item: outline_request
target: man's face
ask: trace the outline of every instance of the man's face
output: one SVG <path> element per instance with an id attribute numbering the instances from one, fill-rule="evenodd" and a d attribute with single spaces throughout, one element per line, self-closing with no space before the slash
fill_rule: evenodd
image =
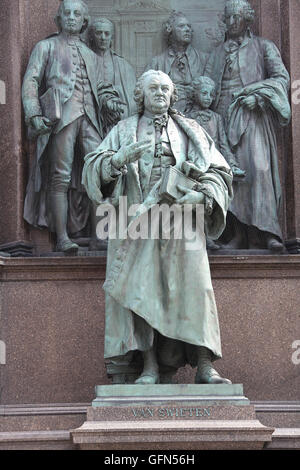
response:
<path id="1" fill-rule="evenodd" d="M 80 33 L 84 23 L 84 15 L 83 8 L 81 3 L 74 1 L 68 0 L 63 3 L 63 6 L 61 16 L 61 23 L 62 31 L 71 34 L 78 34 Z"/>
<path id="2" fill-rule="evenodd" d="M 201 88 L 195 90 L 195 101 L 199 104 L 202 109 L 206 109 L 209 108 L 212 103 L 214 95 L 214 91 L 212 87 L 209 85 L 202 85 Z"/>
<path id="3" fill-rule="evenodd" d="M 168 76 L 162 76 L 154 74 L 148 76 L 145 80 L 144 85 L 144 104 L 145 110 L 150 112 L 154 114 L 161 114 L 165 113 L 169 109 L 172 95 L 173 91 L 173 85 L 171 81 Z"/>
<path id="4" fill-rule="evenodd" d="M 109 23 L 101 22 L 102 23 L 97 23 L 94 27 L 94 38 L 95 44 L 97 49 L 104 51 L 109 49 L 111 45 L 113 36 L 113 32 L 112 27 Z"/>
<path id="5" fill-rule="evenodd" d="M 238 6 L 229 6 L 225 11 L 225 19 L 228 35 L 231 39 L 232 38 L 238 37 L 244 34 L 247 28 L 247 23 L 244 17 L 243 8 Z"/>
<path id="6" fill-rule="evenodd" d="M 177 42 L 180 44 L 187 45 L 191 43 L 192 37 L 192 29 L 191 25 L 188 20 L 184 17 L 177 17 L 173 25 L 172 30 L 172 37 L 173 41 Z"/>

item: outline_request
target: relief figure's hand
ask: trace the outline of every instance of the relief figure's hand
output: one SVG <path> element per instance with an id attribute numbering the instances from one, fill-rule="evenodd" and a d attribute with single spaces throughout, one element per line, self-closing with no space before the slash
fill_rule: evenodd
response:
<path id="1" fill-rule="evenodd" d="M 30 122 L 34 130 L 37 135 L 41 135 L 49 133 L 51 131 L 51 127 L 53 124 L 48 118 L 41 116 L 36 116 L 32 118 L 31 118 Z"/>
<path id="2" fill-rule="evenodd" d="M 242 99 L 241 103 L 242 105 L 247 107 L 250 110 L 254 110 L 257 105 L 257 101 L 255 96 L 252 95 L 247 97 L 243 99 Z"/>
<path id="3" fill-rule="evenodd" d="M 111 98 L 113 99 L 109 99 L 106 103 L 106 106 L 109 111 L 113 113 L 117 113 L 121 114 L 124 113 L 124 109 L 123 106 L 126 106 L 126 103 L 122 102 L 119 98 Z"/>

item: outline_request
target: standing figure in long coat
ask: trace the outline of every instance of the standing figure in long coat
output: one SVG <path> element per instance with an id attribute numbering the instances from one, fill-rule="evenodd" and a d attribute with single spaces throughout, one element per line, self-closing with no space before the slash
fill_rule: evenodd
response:
<path id="1" fill-rule="evenodd" d="M 204 237 L 204 242 L 194 250 L 187 249 L 185 231 L 182 237 L 156 238 L 147 237 L 136 239 L 124 236 L 109 238 L 106 281 L 104 285 L 106 296 L 105 357 L 108 361 L 123 363 L 130 360 L 135 353 L 142 354 L 144 367 L 141 375 L 135 382 L 139 384 L 159 383 L 162 367 L 169 367 L 175 371 L 188 363 L 197 367 L 196 383 L 231 383 L 228 379 L 222 378 L 212 366 L 212 361 L 221 357 L 221 347 L 219 325 Z M 119 122 L 95 151 L 86 156 L 83 174 L 83 182 L 89 196 L 96 205 L 108 202 L 116 208 L 118 222 L 121 196 L 126 196 L 129 210 L 135 203 L 139 207 L 134 217 L 128 217 L 128 233 L 137 218 L 149 213 L 156 204 L 159 208 L 165 202 L 160 193 L 162 178 L 167 168 L 172 166 L 195 180 L 194 190 L 180 185 L 181 195 L 177 200 L 177 204 L 202 204 L 205 209 L 205 221 L 208 235 L 216 240 L 224 229 L 227 209 L 231 196 L 232 173 L 229 166 L 223 157 L 216 149 L 212 140 L 196 122 L 181 115 L 171 108 L 176 98 L 176 90 L 169 76 L 159 71 L 148 71 L 138 80 L 135 93 L 139 114 Z"/>
<path id="2" fill-rule="evenodd" d="M 112 84 L 118 93 L 123 105 L 122 119 L 126 118 L 136 113 L 136 104 L 133 97 L 135 87 L 136 79 L 135 71 L 131 64 L 121 56 L 116 53 L 111 47 L 114 36 L 114 25 L 108 18 L 96 18 L 89 29 L 89 38 L 91 47 L 98 56 L 100 64 L 101 77 L 104 82 Z"/>
<path id="3" fill-rule="evenodd" d="M 97 55 L 81 40 L 80 35 L 89 25 L 88 8 L 82 0 L 64 0 L 61 4 L 55 19 L 59 33 L 39 42 L 33 49 L 23 81 L 22 96 L 26 122 L 31 130 L 38 136 L 36 162 L 31 174 L 27 188 L 24 211 L 24 217 L 27 222 L 37 227 L 48 227 L 57 234 L 57 251 L 70 252 L 78 250 L 78 245 L 70 240 L 69 233 L 76 233 L 84 229 L 90 217 L 92 228 L 92 244 L 97 245 L 94 209 L 81 188 L 81 175 L 84 155 L 102 142 L 102 124 L 98 119 L 99 108 L 103 107 L 106 113 L 111 109 L 114 114 L 119 108 L 117 98 L 118 94 L 110 86 L 103 83 Z M 55 113 L 58 119 L 51 122 L 46 116 Z M 41 102 L 48 95 L 47 103 L 43 108 Z M 72 203 L 72 187 L 76 190 Z"/>
<path id="4" fill-rule="evenodd" d="M 207 62 L 204 73 L 216 82 L 216 98 L 212 109 L 222 115 L 226 123 L 227 136 L 231 147 L 236 157 L 237 164 L 247 172 L 244 179 L 234 184 L 234 197 L 229 209 L 233 217 L 232 226 L 235 232 L 230 244 L 234 248 L 264 248 L 276 252 L 283 252 L 282 234 L 279 222 L 279 214 L 281 199 L 281 188 L 279 176 L 276 137 L 276 127 L 287 125 L 290 119 L 290 108 L 288 99 L 289 75 L 282 61 L 279 51 L 272 41 L 253 35 L 249 28 L 254 19 L 254 11 L 246 0 L 228 0 L 225 7 L 225 18 L 227 29 L 227 37 L 225 42 L 217 47 L 211 54 Z"/>
<path id="5" fill-rule="evenodd" d="M 165 33 L 168 45 L 167 49 L 157 56 L 155 56 L 145 70 L 160 70 L 168 74 L 178 90 L 178 99 L 175 105 L 177 110 L 184 113 L 189 105 L 192 98 L 193 89 L 192 82 L 196 77 L 202 75 L 207 57 L 205 53 L 199 52 L 191 45 L 193 32 L 190 22 L 183 13 L 174 11 L 164 25 Z"/>

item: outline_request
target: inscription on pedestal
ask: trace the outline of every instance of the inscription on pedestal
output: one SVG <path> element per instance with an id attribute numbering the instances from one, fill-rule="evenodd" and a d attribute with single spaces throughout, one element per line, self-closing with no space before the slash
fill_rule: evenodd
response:
<path id="1" fill-rule="evenodd" d="M 206 418 L 211 416 L 211 411 L 210 407 L 202 408 L 196 408 L 192 407 L 188 408 L 176 407 L 170 408 L 131 408 L 132 413 L 135 418 L 147 419 L 152 418 L 164 419 L 171 418 L 202 418 L 202 417 Z"/>

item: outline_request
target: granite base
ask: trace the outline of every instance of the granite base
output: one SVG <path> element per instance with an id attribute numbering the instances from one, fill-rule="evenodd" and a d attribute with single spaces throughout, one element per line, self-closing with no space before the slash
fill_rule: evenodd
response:
<path id="1" fill-rule="evenodd" d="M 168 384 L 148 386 L 124 385 L 96 386 L 96 398 L 87 411 L 87 420 L 81 427 L 71 431 L 73 443 L 81 449 L 147 450 L 202 449 L 261 449 L 270 442 L 274 429 L 261 424 L 255 414 L 255 410 L 243 393 L 243 386 L 238 384 L 228 385 L 198 385 L 186 384 L 178 385 Z"/>

